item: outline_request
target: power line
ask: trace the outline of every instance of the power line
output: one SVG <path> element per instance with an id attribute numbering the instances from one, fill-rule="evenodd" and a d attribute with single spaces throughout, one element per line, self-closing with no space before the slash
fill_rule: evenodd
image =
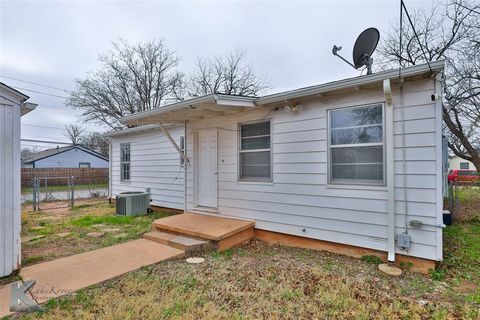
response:
<path id="1" fill-rule="evenodd" d="M 46 85 L 30 81 L 20 79 L 3 75 L 0 75 L 0 77 L 1 77 L 12 80 L 22 82 L 31 84 L 44 87 L 47 88 L 58 90 L 64 92 L 72 92 L 69 90 L 60 88 L 48 85 Z"/>
<path id="2" fill-rule="evenodd" d="M 414 25 L 411 19 L 407 9 L 405 5 L 403 0 L 401 0 L 401 6 L 404 9 L 410 24 L 413 30 L 415 36 L 417 40 L 423 54 L 428 66 L 429 66 L 430 72 L 433 72 L 429 61 L 427 57 L 422 44 L 417 33 Z M 400 36 L 402 32 L 402 30 L 401 29 L 400 32 Z"/>
<path id="3" fill-rule="evenodd" d="M 65 130 L 65 128 L 55 127 L 39 125 L 31 124 L 23 124 L 22 122 L 22 126 L 37 127 L 41 128 L 45 128 L 61 130 Z"/>
<path id="4" fill-rule="evenodd" d="M 44 140 L 26 139 L 21 139 L 22 142 L 31 142 L 42 143 L 59 144 L 68 145 L 72 145 L 72 143 L 68 142 L 64 142 L 52 141 Z"/>
<path id="5" fill-rule="evenodd" d="M 64 99 L 68 99 L 68 97 L 66 97 L 49 93 L 44 92 L 30 89 L 17 87 L 13 86 L 12 87 L 19 90 L 21 90 L 28 91 L 40 94 L 42 94 L 50 96 Z"/>

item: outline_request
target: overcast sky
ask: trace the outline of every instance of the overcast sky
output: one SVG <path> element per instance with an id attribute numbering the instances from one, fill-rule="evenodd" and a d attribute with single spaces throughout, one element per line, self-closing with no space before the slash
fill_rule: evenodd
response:
<path id="1" fill-rule="evenodd" d="M 67 96 L 68 92 L 9 79 L 14 78 L 67 90 L 75 89 L 74 79 L 85 77 L 87 72 L 98 67 L 98 56 L 110 50 L 112 42 L 122 38 L 132 42 L 141 42 L 153 39 L 163 39 L 169 49 L 173 50 L 182 58 L 180 70 L 187 73 L 192 69 L 197 57 L 206 57 L 223 54 L 236 48 L 247 48 L 249 61 L 257 72 L 268 79 L 272 93 L 359 75 L 360 74 L 331 54 L 333 44 L 342 45 L 344 49 L 340 53 L 350 59 L 354 41 L 360 32 L 368 27 L 377 27 L 384 36 L 399 14 L 399 1 L 383 1 L 247 2 L 165 2 L 156 1 L 106 2 L 102 1 L 80 2 L 22 2 L 1 0 L 0 5 L 0 81 L 14 87 L 38 91 L 60 96 Z M 22 138 L 66 141 L 62 129 L 66 124 L 81 123 L 80 113 L 65 106 L 65 99 L 19 89 L 31 97 L 29 101 L 40 104 L 36 110 L 22 118 Z M 431 7 L 432 1 L 407 1 L 407 7 L 411 10 L 417 6 Z M 106 129 L 83 124 L 93 130 L 101 131 Z M 36 127 L 32 125 L 52 127 L 51 128 Z"/>

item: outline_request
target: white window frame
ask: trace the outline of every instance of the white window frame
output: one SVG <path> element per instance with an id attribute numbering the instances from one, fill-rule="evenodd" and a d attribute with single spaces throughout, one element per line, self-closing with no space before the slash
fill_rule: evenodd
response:
<path id="1" fill-rule="evenodd" d="M 351 106 L 328 109 L 327 112 L 327 167 L 327 180 L 329 185 L 350 185 L 357 186 L 361 185 L 368 186 L 386 186 L 386 150 L 385 113 L 386 111 L 384 102 L 380 102 L 363 105 Z M 337 111 L 342 111 L 363 108 L 374 107 L 377 106 L 382 106 L 382 142 L 370 143 L 347 144 L 335 145 L 331 144 L 332 131 L 331 126 L 331 113 Z M 383 173 L 383 177 L 382 181 L 352 179 L 339 179 L 333 180 L 332 177 L 333 165 L 331 148 L 361 147 L 367 147 L 369 146 L 382 146 Z M 341 129 L 368 127 L 381 125 L 379 124 L 375 124 L 373 125 L 363 125 L 343 128 Z"/>
<path id="2" fill-rule="evenodd" d="M 131 180 L 131 144 L 129 143 L 120 143 L 120 181 L 124 181 L 127 182 Z M 123 150 L 123 146 L 128 146 L 129 157 L 129 161 L 123 161 L 123 153 L 122 155 Z M 128 178 L 124 178 L 123 166 L 124 164 L 128 164 L 129 171 Z"/>
<path id="3" fill-rule="evenodd" d="M 237 150 L 238 160 L 238 182 L 273 182 L 273 151 L 272 146 L 273 148 L 272 131 L 272 122 L 270 118 L 260 120 L 238 123 L 238 146 Z M 265 152 L 270 151 L 270 173 L 269 177 L 265 177 L 253 178 L 254 177 L 243 178 L 241 175 L 241 153 L 261 152 Z M 257 124 L 265 123 L 269 121 L 270 129 L 270 148 L 266 149 L 260 149 L 242 150 L 241 139 L 242 141 L 241 130 L 242 125 Z M 263 137 L 268 135 L 262 135 L 258 136 L 253 136 L 248 138 L 259 137 Z"/>

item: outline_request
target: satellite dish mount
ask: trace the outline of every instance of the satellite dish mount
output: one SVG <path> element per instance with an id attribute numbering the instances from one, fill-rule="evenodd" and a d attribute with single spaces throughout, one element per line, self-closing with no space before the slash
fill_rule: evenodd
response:
<path id="1" fill-rule="evenodd" d="M 377 46 L 380 36 L 379 31 L 375 28 L 368 28 L 361 33 L 358 37 L 355 43 L 353 51 L 353 64 L 346 59 L 337 53 L 343 48 L 339 46 L 334 45 L 332 49 L 332 53 L 340 58 L 355 69 L 358 69 L 364 66 L 367 68 L 367 74 L 372 74 L 372 70 L 373 58 L 371 57 Z"/>

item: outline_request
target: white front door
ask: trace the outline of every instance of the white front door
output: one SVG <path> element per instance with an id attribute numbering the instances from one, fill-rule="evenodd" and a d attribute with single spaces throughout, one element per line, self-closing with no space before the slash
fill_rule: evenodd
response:
<path id="1" fill-rule="evenodd" d="M 217 206 L 217 147 L 217 129 L 204 129 L 198 131 L 197 134 L 197 167 L 197 205 L 200 206 L 216 208 Z"/>

